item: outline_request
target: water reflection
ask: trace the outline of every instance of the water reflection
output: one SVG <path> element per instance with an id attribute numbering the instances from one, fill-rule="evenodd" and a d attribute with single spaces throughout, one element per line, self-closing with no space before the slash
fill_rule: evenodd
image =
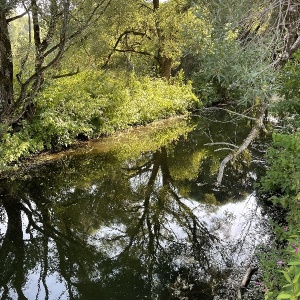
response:
<path id="1" fill-rule="evenodd" d="M 29 177 L 7 182 L 1 188 L 0 267 L 0 294 L 3 299 L 212 299 L 225 299 L 229 294 L 228 279 L 233 280 L 237 270 L 249 259 L 249 252 L 266 233 L 260 228 L 265 225 L 254 196 L 248 196 L 249 182 L 254 177 L 249 175 L 253 170 L 249 167 L 232 174 L 231 179 L 227 179 L 227 187 L 217 192 L 213 187 L 214 164 L 218 157 L 212 150 L 204 148 L 203 144 L 207 142 L 207 121 L 201 123 L 197 119 L 198 129 L 191 131 L 192 126 L 187 126 L 186 135 L 182 130 L 158 131 L 160 143 L 155 143 L 151 151 L 140 150 L 143 143 L 140 137 L 135 146 L 131 138 L 130 147 L 124 153 L 125 145 L 122 139 L 122 148 L 113 148 L 100 152 L 95 150 L 82 154 L 68 154 L 58 161 L 42 165 L 30 172 Z M 248 205 L 247 211 L 243 212 L 244 205 Z"/>

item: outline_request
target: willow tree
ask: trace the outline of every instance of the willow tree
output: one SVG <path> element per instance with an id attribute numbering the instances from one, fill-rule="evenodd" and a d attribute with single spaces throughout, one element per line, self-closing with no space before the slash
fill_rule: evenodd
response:
<path id="1" fill-rule="evenodd" d="M 221 163 L 216 183 L 217 185 L 221 184 L 226 165 L 238 157 L 264 129 L 265 114 L 273 100 L 281 97 L 273 97 L 280 88 L 280 83 L 277 79 L 280 71 L 287 61 L 291 59 L 300 46 L 300 6 L 299 1 L 293 0 L 265 1 L 238 1 L 234 0 L 222 1 L 214 0 L 206 4 L 211 16 L 215 16 L 212 20 L 214 30 L 212 34 L 213 51 L 206 53 L 199 58 L 198 84 L 197 88 L 205 92 L 209 91 L 207 98 L 217 95 L 218 101 L 235 100 L 238 110 L 245 112 L 241 114 L 253 121 L 253 127 L 246 139 L 226 156 Z M 198 0 L 196 1 L 205 5 L 206 1 Z"/>
<path id="2" fill-rule="evenodd" d="M 10 125 L 16 124 L 21 120 L 31 117 L 34 113 L 36 95 L 40 90 L 45 80 L 46 72 L 58 63 L 75 39 L 79 37 L 85 29 L 99 19 L 112 0 L 85 1 L 69 0 L 55 0 L 43 1 L 37 0 L 19 1 L 1 1 L 0 8 L 0 120 L 1 124 Z M 20 17 L 26 17 L 28 22 L 27 41 L 27 45 L 23 45 L 24 52 L 17 63 L 12 53 L 11 38 L 9 31 L 9 25 Z M 13 11 L 23 9 L 24 13 L 17 15 Z"/>

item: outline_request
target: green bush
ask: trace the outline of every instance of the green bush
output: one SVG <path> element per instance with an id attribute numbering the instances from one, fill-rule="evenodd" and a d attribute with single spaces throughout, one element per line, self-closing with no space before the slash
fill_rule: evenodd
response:
<path id="1" fill-rule="evenodd" d="M 283 227 L 276 227 L 276 235 L 282 246 L 275 251 L 277 254 L 277 259 L 263 260 L 263 265 L 265 269 L 264 275 L 268 288 L 265 299 L 300 299 L 300 256 L 299 252 L 300 242 L 300 154 L 300 133 L 298 130 L 300 123 L 299 115 L 300 111 L 299 72 L 299 51 L 294 58 L 287 63 L 281 73 L 280 79 L 281 83 L 280 95 L 281 99 L 271 105 L 271 113 L 276 115 L 283 125 L 285 134 L 274 134 L 273 141 L 273 146 L 268 152 L 268 159 L 270 167 L 262 183 L 263 190 L 273 195 L 270 199 L 274 205 L 278 205 L 287 210 L 286 221 L 288 225 Z M 279 267 L 277 261 L 283 262 Z"/>
<path id="2" fill-rule="evenodd" d="M 22 130 L 16 133 L 6 128 L 1 135 L 0 154 L 0 171 L 5 169 L 10 165 L 31 153 L 53 149 L 59 150 L 72 144 L 78 137 L 93 138 L 110 134 L 117 130 L 121 130 L 133 125 L 143 124 L 178 114 L 183 114 L 202 104 L 193 93 L 191 84 L 183 84 L 182 77 L 174 78 L 170 84 L 164 80 L 147 77 L 137 77 L 132 73 L 122 73 L 86 71 L 71 77 L 66 77 L 52 81 L 36 98 L 36 112 L 34 117 L 27 123 L 22 124 Z"/>
<path id="3" fill-rule="evenodd" d="M 300 299 L 300 255 L 299 251 L 300 243 L 300 230 L 292 226 L 286 226 L 282 227 L 277 227 L 275 231 L 279 237 L 277 243 L 274 243 L 272 250 L 266 251 L 260 255 L 261 262 L 263 269 L 263 283 L 265 294 L 265 300 L 286 299 L 296 300 Z"/>
<path id="4" fill-rule="evenodd" d="M 288 211 L 286 218 L 288 225 L 280 228 L 276 228 L 276 233 L 283 246 L 272 252 L 272 257 L 267 259 L 265 258 L 261 261 L 264 268 L 264 281 L 267 288 L 265 299 L 300 299 L 300 255 L 299 251 L 300 243 L 300 152 L 300 132 L 292 134 L 275 134 L 273 138 L 273 146 L 268 152 L 268 159 L 270 167 L 262 182 L 262 187 L 263 191 L 273 194 L 271 199 L 274 204 L 279 205 Z"/>
<path id="5" fill-rule="evenodd" d="M 279 203 L 284 207 L 290 208 L 290 218 L 292 217 L 293 221 L 297 221 L 300 222 L 300 214 L 295 216 L 293 214 L 298 212 L 293 211 L 300 205 L 296 199 L 300 191 L 300 132 L 293 134 L 273 134 L 273 146 L 269 149 L 267 158 L 270 164 L 270 167 L 265 176 L 262 182 L 262 186 L 263 190 L 277 195 L 272 197 L 271 200 L 275 203 Z"/>
<path id="6" fill-rule="evenodd" d="M 137 77 L 133 74 L 117 74 L 109 72 L 85 72 L 71 78 L 63 78 L 53 83 L 42 93 L 37 101 L 38 105 L 38 114 L 35 121 L 37 133 L 45 134 L 55 138 L 56 144 L 61 145 L 69 144 L 80 133 L 87 135 L 89 137 L 97 137 L 101 135 L 110 134 L 116 130 L 121 130 L 131 125 L 144 124 L 156 120 L 168 117 L 180 113 L 185 113 L 200 103 L 192 92 L 190 84 L 186 85 L 175 80 L 172 85 L 160 79 L 153 79 L 149 77 Z"/>
<path id="7" fill-rule="evenodd" d="M 285 218 L 287 226 L 275 228 L 276 236 L 281 246 L 272 252 L 272 257 L 262 259 L 262 265 L 264 269 L 264 281 L 268 289 L 266 294 L 265 299 L 300 299 L 300 255 L 299 253 L 300 241 L 300 139 L 299 124 L 300 126 L 300 97 L 299 86 L 300 52 L 298 51 L 292 60 L 285 65 L 279 77 L 281 87 L 278 92 L 280 97 L 275 101 L 270 103 L 270 112 L 277 117 L 282 126 L 281 133 L 274 134 L 273 139 L 273 146 L 269 149 L 267 158 L 270 166 L 262 182 L 262 187 L 263 191 L 273 195 L 270 199 L 273 203 L 287 211 Z"/>
<path id="8" fill-rule="evenodd" d="M 278 117 L 289 132 L 297 130 L 300 125 L 300 91 L 299 87 L 300 77 L 300 50 L 295 55 L 293 59 L 286 64 L 281 72 L 279 79 L 281 84 L 281 89 L 278 91 L 281 97 L 281 101 L 275 101 L 272 105 L 270 111 Z"/>

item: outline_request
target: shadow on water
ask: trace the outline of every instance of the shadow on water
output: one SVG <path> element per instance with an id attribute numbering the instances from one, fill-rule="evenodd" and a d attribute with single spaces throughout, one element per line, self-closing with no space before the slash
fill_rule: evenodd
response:
<path id="1" fill-rule="evenodd" d="M 9 179 L 1 187 L 0 230 L 0 299 L 218 299 L 236 299 L 236 291 L 249 264 L 253 263 L 255 246 L 268 240 L 267 221 L 256 201 L 253 184 L 262 170 L 260 150 L 254 148 L 233 165 L 227 169 L 223 187 L 217 190 L 214 185 L 218 164 L 229 150 L 216 144 L 219 140 L 231 144 L 241 142 L 247 134 L 249 125 L 241 122 L 218 123 L 210 121 L 213 114 L 174 122 L 143 131 L 139 129 L 104 141 L 89 143 L 77 151 L 65 153 L 58 158 L 39 165 L 20 178 Z M 258 289 L 253 289 L 244 299 L 263 299 L 263 293 Z M 225 121 L 225 114 L 219 114 L 216 119 Z"/>

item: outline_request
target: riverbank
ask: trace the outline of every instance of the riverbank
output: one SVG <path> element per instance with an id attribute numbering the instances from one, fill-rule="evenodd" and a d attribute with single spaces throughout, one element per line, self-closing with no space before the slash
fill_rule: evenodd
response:
<path id="1" fill-rule="evenodd" d="M 185 83 L 180 76 L 173 79 L 169 83 L 161 79 L 154 79 L 146 76 L 137 78 L 133 73 L 127 74 L 120 74 L 98 71 L 100 72 L 82 72 L 70 78 L 62 78 L 53 82 L 40 93 L 36 103 L 36 110 L 35 117 L 21 124 L 17 130 L 12 128 L 4 128 L 0 148 L 0 173 L 18 168 L 24 158 L 47 151 L 58 151 L 63 150 L 75 144 L 80 140 L 87 140 L 110 135 L 116 132 L 133 126 L 145 124 L 177 115 L 186 115 L 190 111 L 201 106 L 201 101 L 193 94 L 191 83 Z"/>
<path id="2" fill-rule="evenodd" d="M 299 211 L 300 189 L 300 135 L 298 131 L 294 133 L 278 133 L 273 135 L 273 146 L 269 149 L 267 157 L 269 166 L 266 175 L 262 181 L 261 186 L 264 193 L 268 193 L 268 197 L 273 206 L 277 207 L 280 217 L 274 225 L 274 231 L 276 238 L 273 244 L 266 255 L 263 256 L 262 262 L 262 266 L 264 270 L 263 284 L 265 285 L 266 294 L 265 299 L 299 299 L 300 295 L 300 234 L 299 225 L 300 215 Z"/>

